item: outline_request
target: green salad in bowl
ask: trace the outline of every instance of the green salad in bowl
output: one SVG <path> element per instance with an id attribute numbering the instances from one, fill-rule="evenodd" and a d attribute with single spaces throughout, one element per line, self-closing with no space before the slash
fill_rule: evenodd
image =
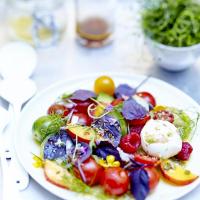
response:
<path id="1" fill-rule="evenodd" d="M 167 69 L 174 70 L 180 70 L 192 65 L 195 61 L 198 55 L 200 48 L 200 14 L 200 2 L 192 0 L 160 0 L 156 5 L 146 8 L 142 14 L 142 27 L 144 32 L 147 37 L 153 54 L 156 59 L 157 63 Z"/>

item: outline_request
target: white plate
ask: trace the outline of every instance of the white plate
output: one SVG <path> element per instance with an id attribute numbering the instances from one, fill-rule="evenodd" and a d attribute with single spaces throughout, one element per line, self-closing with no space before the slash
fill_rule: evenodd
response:
<path id="1" fill-rule="evenodd" d="M 31 152 L 39 156 L 39 148 L 32 139 L 32 132 L 31 130 L 33 122 L 39 117 L 46 114 L 48 108 L 55 100 L 60 95 L 65 92 L 72 92 L 80 88 L 87 89 L 93 89 L 94 79 L 100 75 L 98 74 L 93 74 L 93 75 L 81 77 L 61 82 L 50 87 L 34 97 L 25 107 L 22 113 L 18 129 L 15 135 L 15 145 L 18 157 L 21 163 L 29 174 L 42 186 L 49 191 L 61 198 L 71 200 L 88 200 L 92 198 L 88 197 L 85 197 L 76 193 L 60 188 L 46 181 L 42 169 L 37 169 L 32 166 L 33 161 Z M 155 97 L 158 104 L 172 106 L 184 109 L 192 109 L 200 112 L 200 108 L 198 104 L 188 96 L 174 87 L 160 80 L 151 77 L 148 82 L 143 85 L 140 90 L 145 90 L 151 92 Z M 196 180 L 196 181 L 189 185 L 180 187 L 167 184 L 161 181 L 155 191 L 150 194 L 147 199 L 152 200 L 158 199 L 167 200 L 177 199 L 188 193 L 196 187 L 200 183 L 200 178 Z M 193 139 L 192 143 L 194 150 L 190 161 L 187 167 L 200 176 L 199 158 L 200 152 L 199 144 L 200 140 L 200 136 L 196 134 Z M 114 80 L 116 84 L 125 83 L 135 86 L 142 81 L 146 77 L 135 75 L 123 75 L 109 74 Z M 200 131 L 200 126 L 196 129 L 197 134 Z"/>

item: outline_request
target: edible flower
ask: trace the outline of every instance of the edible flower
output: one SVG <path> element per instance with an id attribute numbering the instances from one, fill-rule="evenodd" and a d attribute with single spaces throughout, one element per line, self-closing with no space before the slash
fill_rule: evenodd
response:
<path id="1" fill-rule="evenodd" d="M 42 168 L 43 166 L 43 160 L 39 157 L 34 154 L 33 155 L 33 159 L 34 161 L 33 166 L 36 168 Z"/>
<path id="2" fill-rule="evenodd" d="M 101 159 L 98 161 L 99 165 L 103 166 L 104 168 L 111 167 L 119 167 L 120 166 L 120 162 L 115 160 L 115 156 L 111 155 L 108 155 L 106 158 L 106 160 L 102 159 Z"/>

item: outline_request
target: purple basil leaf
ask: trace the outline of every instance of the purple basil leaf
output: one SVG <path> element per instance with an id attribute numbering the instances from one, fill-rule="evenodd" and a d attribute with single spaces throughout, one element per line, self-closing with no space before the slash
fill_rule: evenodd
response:
<path id="1" fill-rule="evenodd" d="M 106 156 L 111 155 L 115 156 L 115 160 L 121 161 L 120 155 L 118 151 L 113 145 L 106 141 L 101 141 L 96 147 L 93 151 L 93 155 L 94 154 L 101 158 L 106 159 Z"/>
<path id="2" fill-rule="evenodd" d="M 149 187 L 149 178 L 147 172 L 142 168 L 138 169 L 140 170 L 135 170 L 130 173 L 130 178 L 131 192 L 135 199 L 138 200 L 144 200 L 147 196 L 148 195 L 150 190 Z"/>
<path id="3" fill-rule="evenodd" d="M 99 133 L 102 137 L 104 141 L 105 140 L 109 142 L 115 147 L 117 147 L 119 145 L 121 137 L 121 129 L 119 121 L 113 117 L 108 115 L 106 115 L 101 118 L 96 120 L 92 123 L 92 127 L 97 128 L 99 132 Z"/>
<path id="4" fill-rule="evenodd" d="M 70 148 L 74 146 L 73 142 L 69 136 L 67 134 L 65 130 L 60 130 L 59 134 L 57 134 L 50 136 L 47 140 L 44 145 L 43 155 L 44 159 L 55 160 L 53 159 L 61 158 L 65 158 L 66 156 L 66 151 L 67 147 L 71 147 Z"/>
<path id="5" fill-rule="evenodd" d="M 126 84 L 122 84 L 118 86 L 115 90 L 115 95 L 117 98 L 121 98 L 126 99 L 129 97 L 130 97 L 136 93 L 136 89 L 131 87 L 132 86 L 130 86 Z"/>
<path id="6" fill-rule="evenodd" d="M 83 162 L 89 158 L 91 156 L 92 152 L 92 151 L 88 144 L 84 143 L 85 142 L 81 142 L 79 143 L 75 146 L 74 146 L 70 149 L 69 149 L 67 157 L 69 161 L 72 161 L 77 165 L 78 162 L 82 163 Z"/>
<path id="7" fill-rule="evenodd" d="M 91 91 L 87 90 L 79 89 L 81 90 L 78 90 L 73 93 L 71 98 L 69 99 L 76 100 L 84 101 L 90 98 L 96 97 L 95 93 Z"/>
<path id="8" fill-rule="evenodd" d="M 146 165 L 141 163 L 140 163 L 132 159 L 130 159 L 130 161 L 123 167 L 126 169 L 132 171 L 133 170 L 137 170 L 144 167 Z"/>
<path id="9" fill-rule="evenodd" d="M 122 109 L 122 113 L 125 119 L 130 120 L 136 119 L 140 119 L 144 117 L 147 113 L 147 111 L 144 107 L 139 104 L 133 99 L 129 99 L 125 101 L 124 101 Z"/>

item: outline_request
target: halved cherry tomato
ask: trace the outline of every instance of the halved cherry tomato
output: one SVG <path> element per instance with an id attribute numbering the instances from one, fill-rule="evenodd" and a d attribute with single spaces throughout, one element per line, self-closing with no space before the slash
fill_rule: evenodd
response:
<path id="1" fill-rule="evenodd" d="M 78 117 L 78 121 L 77 124 L 88 126 L 90 126 L 92 122 L 92 120 L 87 114 L 83 113 L 75 113 L 74 115 L 73 113 L 72 120 L 74 116 Z"/>
<path id="2" fill-rule="evenodd" d="M 79 113 L 79 112 L 83 113 L 87 113 L 88 106 L 93 103 L 92 100 L 88 99 L 90 100 L 83 101 L 77 100 L 73 100 L 73 102 L 77 104 L 75 107 L 75 111 L 73 112 L 77 113 L 75 112 Z"/>
<path id="3" fill-rule="evenodd" d="M 120 167 L 109 167 L 104 170 L 104 172 L 102 176 L 101 183 L 103 187 L 105 192 L 111 195 L 121 195 L 127 192 L 129 185 L 129 179 L 127 171 Z"/>
<path id="4" fill-rule="evenodd" d="M 145 153 L 138 153 L 134 154 L 134 160 L 141 163 L 154 166 L 158 164 L 159 163 L 159 159 L 157 157 L 153 157 L 148 155 Z"/>
<path id="5" fill-rule="evenodd" d="M 143 118 L 139 119 L 129 120 L 128 123 L 132 126 L 144 126 L 149 119 L 150 121 L 150 117 L 151 118 L 149 114 L 148 114 Z"/>
<path id="6" fill-rule="evenodd" d="M 145 169 L 148 175 L 149 179 L 149 186 L 151 192 L 158 184 L 160 179 L 160 176 L 157 170 L 153 167 L 146 167 Z"/>
<path id="7" fill-rule="evenodd" d="M 113 106 L 115 106 L 123 102 L 124 100 L 122 98 L 118 98 L 118 99 L 113 100 L 111 104 Z"/>
<path id="8" fill-rule="evenodd" d="M 62 116 L 60 117 L 64 117 L 68 115 L 70 111 L 66 106 L 59 104 L 54 104 L 52 105 L 48 108 L 47 114 L 48 113 L 50 115 L 56 114 Z"/>
<path id="9" fill-rule="evenodd" d="M 113 95 L 115 90 L 115 85 L 113 79 L 107 76 L 102 76 L 100 77 L 95 80 L 94 89 L 95 93 L 100 94 L 98 93 L 104 92 L 102 93 L 106 93 L 110 95 Z"/>
<path id="10" fill-rule="evenodd" d="M 103 173 L 103 167 L 101 167 L 98 163 L 97 165 L 96 161 L 91 157 L 82 163 L 81 164 L 81 168 L 86 180 L 86 182 L 84 182 L 90 186 L 95 185 L 99 183 L 100 183 L 101 178 Z M 73 168 L 75 176 L 83 180 L 81 176 L 81 174 L 78 168 L 76 167 Z"/>
<path id="11" fill-rule="evenodd" d="M 141 139 L 139 134 L 134 132 L 131 132 L 130 134 L 123 136 L 120 142 L 120 146 L 123 151 L 127 153 L 135 153 L 139 147 L 141 143 Z"/>
<path id="12" fill-rule="evenodd" d="M 148 92 L 144 92 L 146 91 L 142 92 L 137 92 L 136 95 L 137 95 L 145 100 L 149 103 L 154 107 L 156 106 L 156 101 L 152 94 L 151 94 Z"/>
<path id="13" fill-rule="evenodd" d="M 153 119 L 158 120 L 162 120 L 167 121 L 171 123 L 175 122 L 174 121 L 174 115 L 170 112 L 165 110 L 161 110 L 161 111 L 154 112 L 154 114 Z"/>

